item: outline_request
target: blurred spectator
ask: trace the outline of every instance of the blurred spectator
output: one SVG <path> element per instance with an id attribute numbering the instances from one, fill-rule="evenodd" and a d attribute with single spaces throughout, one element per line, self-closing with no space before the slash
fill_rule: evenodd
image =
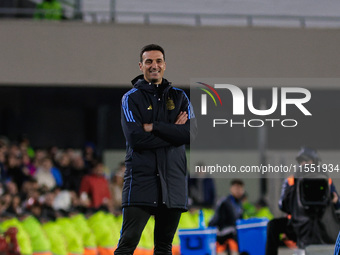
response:
<path id="1" fill-rule="evenodd" d="M 125 163 L 121 164 L 115 175 L 112 179 L 112 188 L 115 199 L 111 200 L 109 184 L 104 175 L 105 166 L 97 161 L 97 156 L 94 144 L 88 143 L 85 147 L 83 154 L 73 149 L 68 149 L 64 151 L 59 150 L 54 146 L 47 150 L 42 148 L 33 150 L 28 139 L 21 137 L 19 145 L 15 144 L 10 144 L 10 141 L 4 140 L 0 136 L 0 172 L 1 176 L 0 185 L 0 214 L 3 212 L 18 216 L 28 212 L 35 216 L 38 220 L 46 219 L 50 220 L 56 218 L 56 211 L 68 212 L 77 208 L 85 213 L 88 210 L 108 209 L 112 211 L 112 204 L 115 203 L 117 212 L 120 212 L 123 177 L 125 169 Z M 87 172 L 85 165 L 94 166 Z M 53 164 L 52 156 L 55 159 L 57 164 Z M 82 192 L 82 200 L 79 195 L 80 189 Z M 81 181 L 86 174 L 84 182 Z M 29 155 L 34 155 L 33 159 Z"/>
<path id="2" fill-rule="evenodd" d="M 7 211 L 16 215 L 17 216 L 21 214 L 23 212 L 21 204 L 21 199 L 19 195 L 17 194 L 15 195 L 13 195 L 11 199 L 11 202 L 7 210 Z"/>
<path id="3" fill-rule="evenodd" d="M 39 185 L 36 179 L 32 178 L 30 178 L 24 182 L 22 186 L 20 194 L 23 201 L 29 199 L 27 198 L 31 198 L 38 199 L 40 195 L 39 189 Z"/>
<path id="4" fill-rule="evenodd" d="M 122 209 L 122 192 L 124 180 L 124 175 L 126 167 L 125 166 L 125 162 L 121 162 L 119 168 L 116 172 L 112 177 L 110 183 L 110 191 L 112 199 L 112 205 L 115 212 L 116 213 L 121 213 Z"/>
<path id="5" fill-rule="evenodd" d="M 36 169 L 40 167 L 41 167 L 43 161 L 47 156 L 48 158 L 48 154 L 46 150 L 41 149 L 37 149 L 35 152 L 35 157 L 33 161 L 33 165 L 34 165 Z"/>
<path id="6" fill-rule="evenodd" d="M 4 143 L 0 141 L 0 181 L 3 182 L 7 179 L 7 174 L 5 168 L 6 157 L 7 151 L 7 147 Z"/>
<path id="7" fill-rule="evenodd" d="M 83 157 L 79 154 L 74 154 L 73 158 L 71 162 L 71 173 L 67 180 L 67 184 L 64 185 L 64 187 L 68 189 L 77 193 L 79 192 L 81 182 L 84 175 L 88 173 L 87 171 L 86 173 L 85 163 Z"/>
<path id="8" fill-rule="evenodd" d="M 47 191 L 52 189 L 56 186 L 62 186 L 62 177 L 59 170 L 55 167 L 53 166 L 52 161 L 51 159 L 47 157 L 42 162 L 42 166 L 38 168 L 35 174 L 35 178 L 37 179 L 39 186 L 43 188 Z"/>
<path id="9" fill-rule="evenodd" d="M 24 167 L 23 171 L 26 173 L 30 173 L 28 174 L 32 176 L 35 174 L 36 168 L 32 162 L 32 161 L 28 154 L 26 153 L 24 153 L 22 157 L 23 169 Z"/>
<path id="10" fill-rule="evenodd" d="M 9 193 L 7 193 L 3 194 L 0 198 L 0 214 L 6 211 L 9 207 L 11 203 L 12 197 Z"/>
<path id="11" fill-rule="evenodd" d="M 16 183 L 12 181 L 7 181 L 5 185 L 6 191 L 8 193 L 13 196 L 18 194 L 18 188 Z"/>
<path id="12" fill-rule="evenodd" d="M 42 207 L 41 203 L 37 200 L 33 198 L 29 198 L 27 201 L 26 206 L 26 210 L 27 210 L 35 217 L 39 220 L 40 217 L 42 212 Z"/>
<path id="13" fill-rule="evenodd" d="M 269 208 L 267 203 L 265 199 L 261 198 L 263 199 L 259 199 L 255 205 L 256 207 L 256 212 L 255 217 L 262 218 L 267 218 L 269 220 L 273 219 L 274 217 Z"/>
<path id="14" fill-rule="evenodd" d="M 19 158 L 21 158 L 22 154 L 22 153 L 18 145 L 13 143 L 13 144 L 10 145 L 8 149 L 8 153 L 9 155 L 13 155 Z"/>
<path id="15" fill-rule="evenodd" d="M 112 208 L 111 196 L 110 195 L 109 185 L 104 175 L 104 171 L 103 170 L 104 166 L 101 162 L 97 162 L 92 169 L 92 173 L 84 176 L 82 180 L 79 193 L 82 200 L 86 200 L 89 199 L 91 208 L 95 208 L 97 209 L 102 206 L 109 208 Z"/>
<path id="16" fill-rule="evenodd" d="M 189 185 L 189 196 L 192 201 L 191 202 L 191 206 L 196 207 L 202 207 L 213 208 L 215 204 L 215 184 L 213 179 L 209 177 L 207 173 L 203 172 L 199 172 L 195 175 L 190 177 L 188 185 Z M 203 163 L 198 163 L 198 165 L 203 165 Z"/>
<path id="17" fill-rule="evenodd" d="M 23 211 L 23 212 L 19 217 L 19 219 L 24 229 L 27 233 L 29 236 L 30 242 L 32 247 L 32 251 L 34 255 L 52 255 L 51 250 L 51 244 L 43 230 L 40 222 L 34 217 L 33 217 L 29 211 Z"/>
<path id="18" fill-rule="evenodd" d="M 75 149 L 71 148 L 67 148 L 65 151 L 65 152 L 72 160 L 74 158 L 76 154 L 79 154 L 77 150 L 76 152 Z"/>
<path id="19" fill-rule="evenodd" d="M 12 147 L 12 149 L 9 154 L 7 158 L 6 165 L 5 164 L 7 176 L 14 182 L 17 184 L 19 191 L 24 181 L 28 179 L 29 175 L 29 173 L 28 172 L 24 172 L 24 169 L 22 163 L 22 159 L 19 150 L 19 154 L 15 149 L 15 147 Z"/>
<path id="20" fill-rule="evenodd" d="M 71 191 L 70 194 L 71 195 L 72 207 L 70 211 L 74 211 L 76 210 L 85 214 L 87 211 L 87 209 L 90 205 L 90 200 L 88 199 L 80 199 L 80 198 L 76 192 Z"/>
<path id="21" fill-rule="evenodd" d="M 244 219 L 253 218 L 253 217 L 260 218 L 266 218 L 270 220 L 273 218 L 273 214 L 271 212 L 265 199 L 266 198 L 261 198 L 254 204 L 248 201 L 247 195 L 246 192 L 243 198 L 242 197 L 243 217 Z"/>
<path id="22" fill-rule="evenodd" d="M 59 157 L 59 158 L 56 162 L 58 169 L 59 169 L 62 176 L 63 182 L 63 188 L 65 189 L 69 189 L 70 187 L 71 178 L 70 178 L 72 173 L 71 160 L 70 156 L 66 153 L 62 153 Z"/>
<path id="23" fill-rule="evenodd" d="M 217 240 L 220 244 L 224 244 L 227 239 L 231 238 L 237 240 L 236 233 L 236 219 L 243 219 L 243 211 L 241 199 L 243 198 L 245 192 L 244 185 L 243 181 L 239 179 L 231 180 L 230 193 L 227 197 L 222 199 L 218 202 L 215 214 L 209 223 L 209 226 L 215 226 L 218 228 L 217 235 Z"/>
<path id="24" fill-rule="evenodd" d="M 0 183 L 0 196 L 2 196 L 5 192 L 5 184 L 1 182 Z"/>
<path id="25" fill-rule="evenodd" d="M 256 206 L 248 200 L 248 196 L 246 192 L 245 192 L 243 197 L 242 198 L 242 202 L 243 214 L 243 218 L 246 219 L 253 217 L 255 217 L 257 210 Z"/>
<path id="26" fill-rule="evenodd" d="M 85 164 L 85 167 L 89 170 L 93 168 L 95 163 L 97 162 L 97 154 L 95 145 L 91 142 L 87 142 L 85 145 L 83 152 L 83 156 Z"/>
<path id="27" fill-rule="evenodd" d="M 19 138 L 19 146 L 20 150 L 23 154 L 27 154 L 29 158 L 33 159 L 35 157 L 35 153 L 33 148 L 31 147 L 29 139 L 24 135 L 21 135 Z"/>
<path id="28" fill-rule="evenodd" d="M 57 165 L 57 160 L 56 160 L 59 150 L 57 146 L 51 146 L 47 149 L 46 153 L 48 154 L 46 156 L 50 157 L 53 163 L 53 165 Z"/>
<path id="29" fill-rule="evenodd" d="M 63 189 L 63 190 L 57 187 L 57 188 L 54 189 L 54 196 L 53 206 L 54 210 L 59 210 L 61 209 L 65 211 L 69 211 L 72 205 L 72 201 L 71 192 L 67 190 Z"/>
<path id="30" fill-rule="evenodd" d="M 57 0 L 42 0 L 44 1 L 36 6 L 36 12 L 34 16 L 35 19 L 39 19 L 56 20 L 61 20 L 62 18 L 63 13 L 61 3 Z"/>
<path id="31" fill-rule="evenodd" d="M 4 146 L 4 147 L 8 148 L 8 146 L 10 143 L 9 139 L 5 136 L 1 136 L 0 134 L 0 145 Z"/>
<path id="32" fill-rule="evenodd" d="M 43 218 L 52 219 L 53 221 L 56 217 L 56 211 L 54 208 L 55 199 L 56 195 L 54 191 L 49 191 L 45 193 L 40 199 L 42 203 L 41 208 L 40 220 Z"/>

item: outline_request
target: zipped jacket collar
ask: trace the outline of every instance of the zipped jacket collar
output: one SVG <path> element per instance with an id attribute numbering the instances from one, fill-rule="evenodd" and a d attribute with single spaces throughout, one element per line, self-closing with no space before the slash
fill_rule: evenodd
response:
<path id="1" fill-rule="evenodd" d="M 152 93 L 156 92 L 160 87 L 164 91 L 169 89 L 171 85 L 171 82 L 163 78 L 162 81 L 163 82 L 159 85 L 158 86 L 152 83 L 150 83 L 145 80 L 143 75 L 140 75 L 136 77 L 131 81 L 132 84 L 135 88 L 147 91 L 151 93 Z"/>

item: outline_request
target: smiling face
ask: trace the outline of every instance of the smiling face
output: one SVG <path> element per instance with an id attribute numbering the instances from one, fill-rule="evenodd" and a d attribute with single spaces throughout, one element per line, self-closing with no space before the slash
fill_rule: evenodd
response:
<path id="1" fill-rule="evenodd" d="M 166 63 L 165 63 L 163 54 L 159 51 L 157 50 L 153 50 L 151 51 L 145 51 L 142 56 L 142 62 L 139 63 L 139 67 L 141 71 L 142 71 L 144 75 L 144 79 L 149 82 L 156 84 L 160 84 L 162 81 L 163 76 L 166 68 Z"/>

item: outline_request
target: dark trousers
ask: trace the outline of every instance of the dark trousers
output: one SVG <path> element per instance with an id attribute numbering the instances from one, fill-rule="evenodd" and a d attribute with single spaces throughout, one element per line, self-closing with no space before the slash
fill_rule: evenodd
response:
<path id="1" fill-rule="evenodd" d="M 172 243 L 174 235 L 177 229 L 181 214 L 181 211 L 177 209 L 169 209 L 165 206 L 161 206 L 156 208 L 146 207 L 127 207 L 123 209 L 123 222 L 121 236 L 117 248 L 113 255 L 132 255 L 137 246 L 145 226 L 151 215 L 155 215 L 154 242 L 154 255 L 172 255 Z"/>
<path id="2" fill-rule="evenodd" d="M 278 249 L 281 244 L 280 238 L 280 234 L 284 233 L 290 239 L 294 241 L 296 241 L 296 236 L 291 226 L 288 224 L 289 222 L 288 218 L 284 217 L 282 218 L 275 218 L 268 222 L 267 229 L 267 234 L 266 251 L 266 255 L 277 255 L 278 253 Z"/>

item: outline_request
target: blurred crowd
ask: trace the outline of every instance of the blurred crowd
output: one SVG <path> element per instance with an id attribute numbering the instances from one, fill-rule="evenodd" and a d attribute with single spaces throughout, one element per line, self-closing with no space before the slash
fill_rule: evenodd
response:
<path id="1" fill-rule="evenodd" d="M 124 162 L 117 162 L 117 169 L 109 169 L 101 160 L 96 151 L 96 146 L 90 142 L 86 143 L 82 149 L 61 149 L 54 146 L 49 148 L 32 148 L 29 139 L 25 137 L 19 138 L 17 142 L 12 142 L 4 137 L 0 138 L 0 214 L 9 213 L 18 216 L 22 213 L 28 211 L 38 219 L 43 218 L 55 219 L 57 213 L 66 213 L 76 210 L 84 214 L 101 210 L 117 215 L 121 214 L 121 205 L 125 166 Z M 207 176 L 192 176 L 189 180 L 189 204 L 192 209 L 207 208 L 214 209 L 217 201 L 215 181 Z M 243 206 L 243 218 L 249 213 L 249 201 L 244 201 Z"/>
<path id="2" fill-rule="evenodd" d="M 66 213 L 76 209 L 84 213 L 89 211 L 104 210 L 117 215 L 121 213 L 121 197 L 123 182 L 123 177 L 125 169 L 124 163 L 119 163 L 116 170 L 111 172 L 103 163 L 97 155 L 95 145 L 91 143 L 87 143 L 84 148 L 79 150 L 71 149 L 59 149 L 56 147 L 51 147 L 47 149 L 32 149 L 29 139 L 23 137 L 17 142 L 11 142 L 5 138 L 0 138 L 0 214 L 10 214 L 18 216 L 25 212 L 29 212 L 38 219 L 46 218 L 54 219 L 57 213 Z"/>
<path id="3" fill-rule="evenodd" d="M 28 137 L 20 137 L 17 142 L 10 141 L 4 137 L 0 137 L 0 232 L 5 232 L 10 227 L 15 227 L 19 229 L 18 234 L 20 249 L 39 251 L 44 247 L 48 247 L 53 253 L 62 255 L 83 249 L 89 251 L 82 254 L 91 255 L 92 247 L 106 247 L 97 253 L 102 255 L 111 254 L 118 240 L 122 218 L 122 210 L 121 206 L 125 167 L 125 162 L 117 162 L 117 167 L 113 170 L 106 167 L 97 153 L 95 144 L 89 142 L 79 149 L 62 149 L 54 146 L 49 148 L 32 148 Z M 253 217 L 265 217 L 270 219 L 273 217 L 264 200 L 254 205 L 248 202 L 243 180 L 232 180 L 230 187 L 230 194 L 217 200 L 215 182 L 209 175 L 201 174 L 192 176 L 189 180 L 189 212 L 182 215 L 179 228 L 197 228 L 199 220 L 198 208 L 204 210 L 206 225 L 215 226 L 219 229 L 226 227 L 233 230 L 231 236 L 226 236 L 232 240 L 236 232 L 235 226 L 238 219 L 245 219 Z M 152 244 L 150 237 L 153 228 L 151 219 L 141 241 L 141 246 L 152 250 Z M 71 238 L 65 243 L 72 244 L 65 248 L 63 252 L 56 253 L 65 241 L 53 244 L 57 238 L 55 228 L 59 229 L 60 235 Z M 73 229 L 77 229 L 82 224 L 86 230 L 82 235 L 76 235 L 78 239 L 74 239 L 75 232 L 71 233 Z M 27 238 L 22 237 L 24 231 L 22 226 L 27 226 Z M 174 241 L 174 245 L 180 244 L 177 232 Z M 45 234 L 37 235 L 30 229 L 36 229 Z M 45 243 L 41 241 L 42 237 L 47 235 L 48 239 Z M 219 215 L 230 215 L 226 221 Z M 31 245 L 26 242 L 30 238 Z M 40 240 L 35 244 L 35 239 Z"/>

